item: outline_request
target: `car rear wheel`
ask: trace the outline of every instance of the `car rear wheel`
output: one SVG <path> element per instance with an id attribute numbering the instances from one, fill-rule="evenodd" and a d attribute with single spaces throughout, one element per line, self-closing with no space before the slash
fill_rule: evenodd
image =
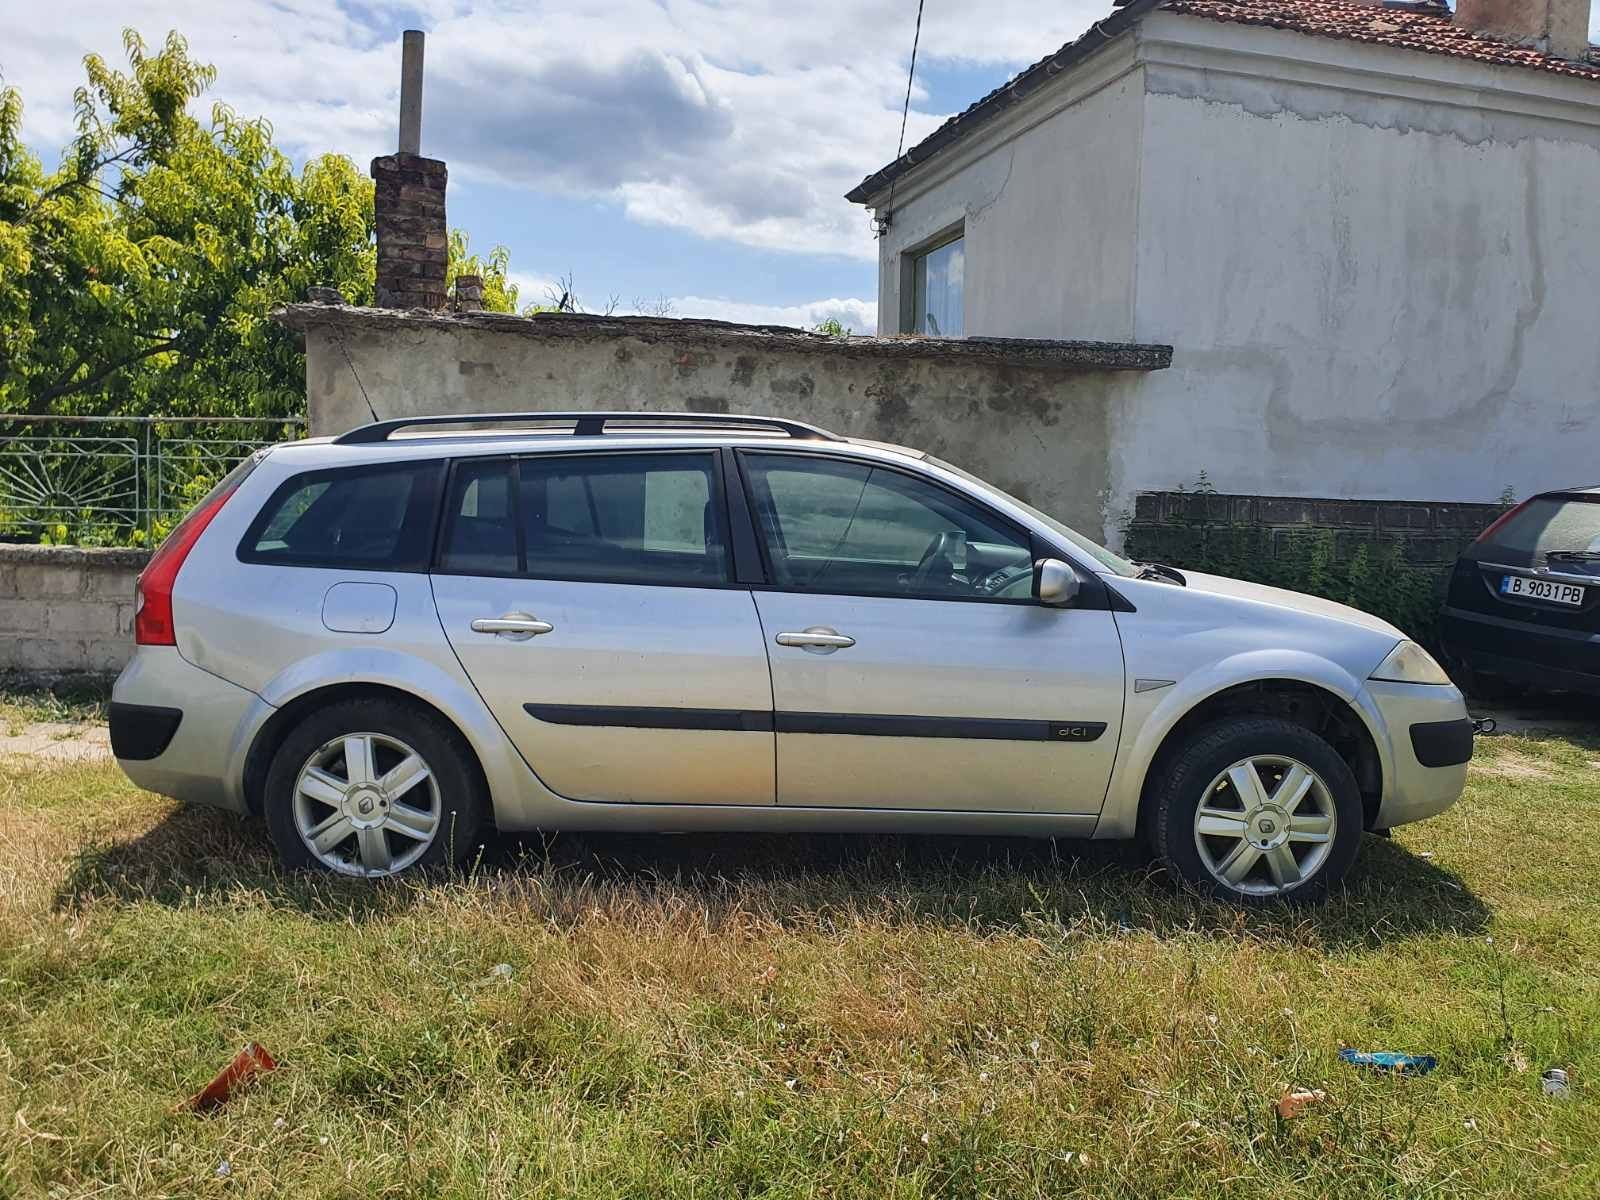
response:
<path id="1" fill-rule="evenodd" d="M 1359 789 L 1348 765 L 1324 739 L 1301 726 L 1274 718 L 1252 718 L 1216 724 L 1199 731 L 1175 754 L 1155 808 L 1154 844 L 1158 854 L 1180 879 L 1217 897 L 1239 903 L 1320 901 L 1345 874 L 1359 849 L 1364 819 Z"/>
<path id="2" fill-rule="evenodd" d="M 374 879 L 463 861 L 476 844 L 484 807 L 481 784 L 460 734 L 434 714 L 395 700 L 378 699 L 341 701 L 311 714 L 285 738 L 272 762 L 266 783 L 265 813 L 274 842 L 288 867 L 317 869 Z"/>

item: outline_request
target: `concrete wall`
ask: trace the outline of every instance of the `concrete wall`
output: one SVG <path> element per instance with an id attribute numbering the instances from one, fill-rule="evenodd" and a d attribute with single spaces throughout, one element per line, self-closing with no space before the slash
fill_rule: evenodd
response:
<path id="1" fill-rule="evenodd" d="M 1189 483 L 1202 468 L 1220 489 L 1242 493 L 1480 502 L 1593 480 L 1599 422 L 1600 338 L 1596 327 L 1600 248 L 1600 85 L 1385 48 L 1156 14 L 1141 27 L 1147 62 L 1135 331 L 1175 343 L 1174 370 L 1146 377 L 1113 426 L 1112 508 L 1124 511 L 1138 492 Z"/>
<path id="2" fill-rule="evenodd" d="M 1099 57 L 1069 84 L 1006 112 L 979 136 L 953 147 L 922 176 L 896 187 L 890 229 L 880 242 L 879 333 L 907 332 L 902 316 L 903 255 L 961 225 L 965 239 L 964 321 L 966 335 L 1127 340 L 1132 333 L 1134 264 L 1143 81 L 1131 58 L 1132 40 Z"/>
<path id="3" fill-rule="evenodd" d="M 0 682 L 46 684 L 81 676 L 106 677 L 117 674 L 132 652 L 134 581 L 149 558 L 145 551 L 119 549 L 0 545 Z"/>
<path id="4" fill-rule="evenodd" d="M 1021 348 L 1014 354 L 981 343 L 921 340 L 831 339 L 790 331 L 698 332 L 689 322 L 410 314 L 297 306 L 280 319 L 306 332 L 310 426 L 314 434 L 339 432 L 370 420 L 367 397 L 380 416 L 571 409 L 674 410 L 769 414 L 805 420 L 838 432 L 915 446 L 967 469 L 1097 537 L 1108 476 L 1108 421 L 1143 371 L 1069 368 L 1044 362 L 1049 350 Z M 1106 349 L 1113 358 L 1124 353 L 1163 364 L 1165 347 Z"/>

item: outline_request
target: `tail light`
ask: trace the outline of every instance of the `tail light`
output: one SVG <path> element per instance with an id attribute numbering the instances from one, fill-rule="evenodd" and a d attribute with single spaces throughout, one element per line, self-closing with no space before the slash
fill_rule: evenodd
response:
<path id="1" fill-rule="evenodd" d="M 1492 537 L 1498 530 L 1530 504 L 1534 498 L 1530 498 L 1517 504 L 1501 515 L 1475 539 L 1475 543 L 1484 543 L 1492 541 Z"/>
<path id="2" fill-rule="evenodd" d="M 259 455 L 247 459 L 226 476 L 169 534 L 152 556 L 136 581 L 134 632 L 136 645 L 176 645 L 172 605 L 173 587 L 186 558 L 199 538 L 259 459 Z"/>

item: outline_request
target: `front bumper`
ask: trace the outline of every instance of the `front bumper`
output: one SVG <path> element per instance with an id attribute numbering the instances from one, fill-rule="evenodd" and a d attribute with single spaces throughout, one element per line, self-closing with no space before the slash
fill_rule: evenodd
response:
<path id="1" fill-rule="evenodd" d="M 1456 801 L 1464 789 L 1471 751 L 1471 723 L 1462 694 L 1456 687 L 1369 681 L 1366 687 L 1385 725 L 1392 768 L 1373 828 L 1384 829 L 1437 815 Z"/>
<path id="2" fill-rule="evenodd" d="M 111 709 L 113 751 L 122 770 L 138 787 L 184 801 L 244 812 L 243 765 L 251 734 L 273 709 L 256 694 L 191 665 L 172 647 L 140 646 L 114 684 Z"/>

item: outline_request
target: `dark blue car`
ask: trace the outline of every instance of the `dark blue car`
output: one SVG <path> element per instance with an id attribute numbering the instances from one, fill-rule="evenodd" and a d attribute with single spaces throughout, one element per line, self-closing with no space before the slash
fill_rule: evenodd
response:
<path id="1" fill-rule="evenodd" d="M 1600 693 L 1600 485 L 1542 493 L 1526 500 L 1499 519 L 1460 555 L 1454 569 L 1442 618 L 1442 639 L 1449 657 L 1468 674 L 1472 689 L 1492 699 L 1493 693 L 1522 690 Z"/>

